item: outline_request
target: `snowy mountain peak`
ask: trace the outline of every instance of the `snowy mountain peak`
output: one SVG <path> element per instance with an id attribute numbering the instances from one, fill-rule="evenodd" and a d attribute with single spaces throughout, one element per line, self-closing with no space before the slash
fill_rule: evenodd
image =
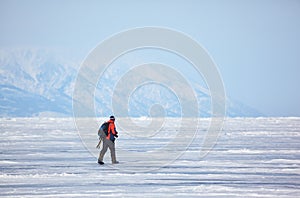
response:
<path id="1" fill-rule="evenodd" d="M 72 101 L 73 90 L 79 64 L 78 62 L 74 62 L 49 50 L 39 49 L 38 48 L 24 49 L 0 49 L 0 116 L 37 116 L 42 114 L 47 115 L 58 115 L 73 116 Z M 149 109 L 154 104 L 161 103 L 165 108 L 165 115 L 173 117 L 180 116 L 180 108 L 178 104 L 177 98 L 160 88 L 148 86 L 137 91 L 130 102 L 129 111 L 129 115 L 137 117 L 144 116 L 149 116 Z M 100 87 L 96 88 L 97 97 L 95 98 L 96 116 L 103 116 L 111 114 L 111 92 L 109 81 L 103 81 Z M 234 102 L 228 100 L 227 116 L 260 116 L 261 114 L 245 105 Z M 200 86 L 195 88 L 201 105 L 200 112 L 201 116 L 207 117 L 211 115 L 209 95 L 202 90 Z M 145 98 L 141 104 L 140 100 L 141 98 Z M 115 72 L 111 75 L 118 75 Z"/>

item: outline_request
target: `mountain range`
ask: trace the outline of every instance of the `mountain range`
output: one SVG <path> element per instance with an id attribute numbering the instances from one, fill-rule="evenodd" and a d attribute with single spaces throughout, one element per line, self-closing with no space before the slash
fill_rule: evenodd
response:
<path id="1" fill-rule="evenodd" d="M 72 101 L 72 97 L 74 86 L 80 63 L 76 61 L 70 61 L 69 59 L 46 50 L 40 49 L 0 49 L 0 117 L 21 117 L 44 116 L 73 116 Z M 129 109 L 129 115 L 135 117 L 144 116 L 148 116 L 150 107 L 162 101 L 165 101 L 161 105 L 165 107 L 165 115 L 172 117 L 180 116 L 180 110 L 177 99 L 161 87 L 148 86 L 135 92 L 130 100 Z M 104 90 L 108 90 L 111 85 L 107 84 L 103 80 L 101 87 L 97 86 L 95 101 L 96 113 L 99 116 L 107 116 L 112 113 L 110 99 L 111 93 L 106 94 Z M 226 104 L 226 115 L 232 117 L 252 117 L 263 116 L 258 111 L 240 102 L 235 101 L 231 99 L 227 99 Z M 201 104 L 200 115 L 204 117 L 211 116 L 209 96 L 196 86 L 195 91 Z"/>

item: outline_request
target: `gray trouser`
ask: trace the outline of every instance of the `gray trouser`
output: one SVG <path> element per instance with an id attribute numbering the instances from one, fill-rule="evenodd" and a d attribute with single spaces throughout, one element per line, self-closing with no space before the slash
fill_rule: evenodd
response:
<path id="1" fill-rule="evenodd" d="M 102 139 L 103 143 L 103 146 L 101 151 L 100 152 L 98 160 L 101 161 L 103 161 L 104 156 L 108 148 L 110 149 L 112 163 L 116 162 L 117 160 L 116 161 L 115 147 L 115 143 L 110 140 L 107 140 L 106 137 Z"/>

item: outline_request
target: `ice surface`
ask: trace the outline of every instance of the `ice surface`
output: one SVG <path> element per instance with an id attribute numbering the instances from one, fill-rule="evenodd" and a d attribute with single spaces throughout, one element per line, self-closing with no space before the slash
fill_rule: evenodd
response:
<path id="1" fill-rule="evenodd" d="M 120 131 L 120 136 L 117 142 L 117 153 L 120 164 L 110 165 L 109 151 L 105 158 L 106 165 L 100 167 L 96 162 L 96 158 L 83 146 L 72 118 L 1 118 L 0 123 L 1 128 L 0 141 L 1 154 L 0 159 L 0 197 L 273 197 L 300 197 L 300 118 L 228 118 L 225 123 L 216 145 L 205 158 L 200 158 L 201 143 L 204 138 L 202 128 L 184 153 L 172 163 L 160 167 L 156 166 L 150 155 L 155 146 L 160 146 L 171 140 L 172 135 L 161 138 L 152 137 L 148 141 L 137 141 L 127 134 Z M 145 171 L 127 171 L 129 162 L 135 156 L 122 156 L 118 149 L 131 149 L 148 154 L 149 167 L 145 167 Z M 159 132 L 174 133 L 172 124 L 167 126 Z M 95 139 L 95 146 L 97 143 L 97 128 L 90 132 Z M 203 119 L 204 129 L 209 123 L 209 119 Z M 136 158 L 137 163 L 148 164 Z M 174 126 L 179 123 L 173 119 Z"/>

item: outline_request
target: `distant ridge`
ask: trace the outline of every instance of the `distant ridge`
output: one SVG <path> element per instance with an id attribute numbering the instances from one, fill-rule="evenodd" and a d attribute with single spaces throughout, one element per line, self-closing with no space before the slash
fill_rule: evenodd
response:
<path id="1" fill-rule="evenodd" d="M 79 63 L 70 61 L 61 57 L 55 56 L 51 51 L 36 49 L 12 49 L 10 50 L 0 50 L 0 117 L 21 117 L 44 116 L 50 115 L 59 117 L 64 116 L 73 116 L 72 101 L 73 90 Z M 155 102 L 157 88 L 155 88 L 155 93 L 153 87 L 149 87 L 139 93 L 132 99 L 129 111 L 129 115 L 135 117 L 148 116 L 149 109 Z M 230 117 L 258 117 L 263 115 L 256 110 L 240 102 L 228 99 L 226 102 L 227 104 L 226 115 Z M 98 87 L 98 94 L 95 100 L 97 109 L 96 114 L 102 116 L 111 114 L 110 100 L 107 95 L 103 94 Z M 176 117 L 180 116 L 180 110 L 177 100 L 169 96 L 164 94 L 163 90 L 157 90 L 161 93 L 160 99 L 168 102 L 165 116 Z M 195 88 L 201 104 L 200 117 L 211 117 L 210 102 L 210 96 L 201 91 L 203 90 Z M 144 98 L 142 104 L 138 99 L 142 97 Z M 105 90 L 106 85 L 104 84 L 101 89 Z"/>

